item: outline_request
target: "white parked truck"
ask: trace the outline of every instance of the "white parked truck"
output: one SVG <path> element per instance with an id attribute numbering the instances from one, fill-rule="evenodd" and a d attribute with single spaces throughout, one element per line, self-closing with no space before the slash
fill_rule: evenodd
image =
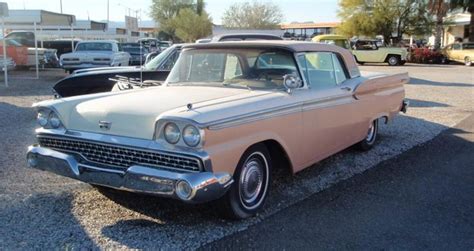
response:
<path id="1" fill-rule="evenodd" d="M 63 68 L 71 73 L 75 70 L 79 69 L 100 67 L 115 66 L 129 66 L 130 54 L 122 50 L 119 43 L 114 40 L 99 40 L 97 41 L 82 41 L 77 44 L 74 52 L 62 54 L 60 59 L 60 63 Z"/>

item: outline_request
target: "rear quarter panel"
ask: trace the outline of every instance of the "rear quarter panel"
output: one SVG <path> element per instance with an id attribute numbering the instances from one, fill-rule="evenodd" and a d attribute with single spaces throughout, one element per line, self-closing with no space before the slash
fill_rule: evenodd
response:
<path id="1" fill-rule="evenodd" d="M 386 117 L 389 121 L 400 111 L 405 94 L 404 84 L 405 84 L 409 81 L 409 77 L 407 73 L 399 73 L 401 74 L 387 75 L 382 74 L 365 77 L 365 80 L 354 90 L 354 97 L 361 102 L 363 106 L 362 109 L 368 112 L 370 116 L 370 121 L 366 121 L 369 125 L 375 118 Z"/>

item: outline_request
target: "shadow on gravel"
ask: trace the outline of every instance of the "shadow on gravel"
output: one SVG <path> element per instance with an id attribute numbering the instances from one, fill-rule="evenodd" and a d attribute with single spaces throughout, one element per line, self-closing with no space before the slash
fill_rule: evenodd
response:
<path id="1" fill-rule="evenodd" d="M 437 102 L 429 101 L 414 99 L 408 99 L 410 103 L 409 106 L 410 107 L 424 108 L 433 107 L 450 107 L 450 105 L 442 103 Z"/>
<path id="2" fill-rule="evenodd" d="M 433 86 L 452 87 L 474 87 L 474 84 L 468 82 L 464 83 L 458 83 L 442 82 L 430 81 L 430 80 L 415 78 L 410 78 L 408 85 L 428 85 Z M 466 81 L 469 81 L 469 79 L 466 79 Z"/>
<path id="3" fill-rule="evenodd" d="M 24 200 L 4 201 L 3 198 L 0 207 L 0 250 L 33 250 L 37 249 L 42 250 L 50 248 L 54 250 L 99 250 L 93 241 L 89 238 L 87 234 L 71 212 L 73 196 L 68 193 L 55 194 L 51 193 L 49 194 L 41 194 L 30 197 Z"/>

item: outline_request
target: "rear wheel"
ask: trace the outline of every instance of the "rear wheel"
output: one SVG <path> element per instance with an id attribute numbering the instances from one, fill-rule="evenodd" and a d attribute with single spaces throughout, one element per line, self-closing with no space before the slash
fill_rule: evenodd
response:
<path id="1" fill-rule="evenodd" d="M 242 219 L 250 217 L 256 214 L 262 209 L 268 193 L 270 181 L 270 172 L 272 164 L 268 150 L 263 144 L 258 144 L 251 147 L 244 153 L 239 162 L 234 174 L 234 182 L 229 190 L 223 198 L 221 198 L 221 207 L 218 208 L 225 217 L 236 219 Z"/>
<path id="2" fill-rule="evenodd" d="M 365 151 L 370 150 L 373 146 L 375 144 L 378 132 L 378 121 L 376 118 L 371 124 L 368 130 L 366 137 L 356 145 L 361 150 Z"/>
<path id="3" fill-rule="evenodd" d="M 394 55 L 390 55 L 387 59 L 387 63 L 391 66 L 396 66 L 400 64 L 400 60 L 398 56 Z"/>
<path id="4" fill-rule="evenodd" d="M 465 63 L 465 65 L 468 66 L 472 66 L 472 62 L 470 58 L 471 57 L 465 57 L 465 61 L 464 59 Z"/>

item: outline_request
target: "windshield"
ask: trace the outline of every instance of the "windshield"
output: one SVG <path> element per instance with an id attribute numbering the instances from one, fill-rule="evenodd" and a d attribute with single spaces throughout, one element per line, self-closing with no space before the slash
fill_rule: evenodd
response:
<path id="1" fill-rule="evenodd" d="M 463 45 L 463 49 L 474 49 L 474 43 L 464 43 Z"/>
<path id="2" fill-rule="evenodd" d="M 142 47 L 141 52 L 141 53 L 140 52 L 140 47 L 134 47 L 128 46 L 126 47 L 122 47 L 124 51 L 129 53 L 132 54 L 145 54 L 148 53 L 148 49 L 144 47 Z"/>
<path id="3" fill-rule="evenodd" d="M 165 42 L 159 42 L 159 46 L 163 48 L 167 48 L 170 47 L 170 44 Z"/>
<path id="4" fill-rule="evenodd" d="M 170 47 L 160 53 L 150 61 L 146 64 L 145 64 L 144 68 L 147 70 L 157 70 L 158 66 L 173 52 L 173 47 Z"/>
<path id="5" fill-rule="evenodd" d="M 238 87 L 256 89 L 283 89 L 283 76 L 289 74 L 298 75 L 296 64 L 292 53 L 282 50 L 246 49 L 195 49 L 193 50 L 188 50 L 182 53 L 167 79 L 167 84 L 206 85 L 224 87 Z"/>
<path id="6" fill-rule="evenodd" d="M 10 39 L 6 39 L 5 42 L 7 46 L 15 46 L 19 47 L 20 46 L 24 46 L 15 40 Z M 3 44 L 3 39 L 1 39 L 0 42 L 0 46 L 4 45 Z"/>
<path id="7" fill-rule="evenodd" d="M 320 40 L 320 43 L 332 44 L 346 49 L 349 49 L 349 45 L 347 41 L 348 40 L 336 39 L 324 39 Z"/>
<path id="8" fill-rule="evenodd" d="M 85 43 L 79 43 L 77 46 L 76 51 L 112 51 L 112 44 L 108 43 L 102 43 L 89 42 Z"/>

